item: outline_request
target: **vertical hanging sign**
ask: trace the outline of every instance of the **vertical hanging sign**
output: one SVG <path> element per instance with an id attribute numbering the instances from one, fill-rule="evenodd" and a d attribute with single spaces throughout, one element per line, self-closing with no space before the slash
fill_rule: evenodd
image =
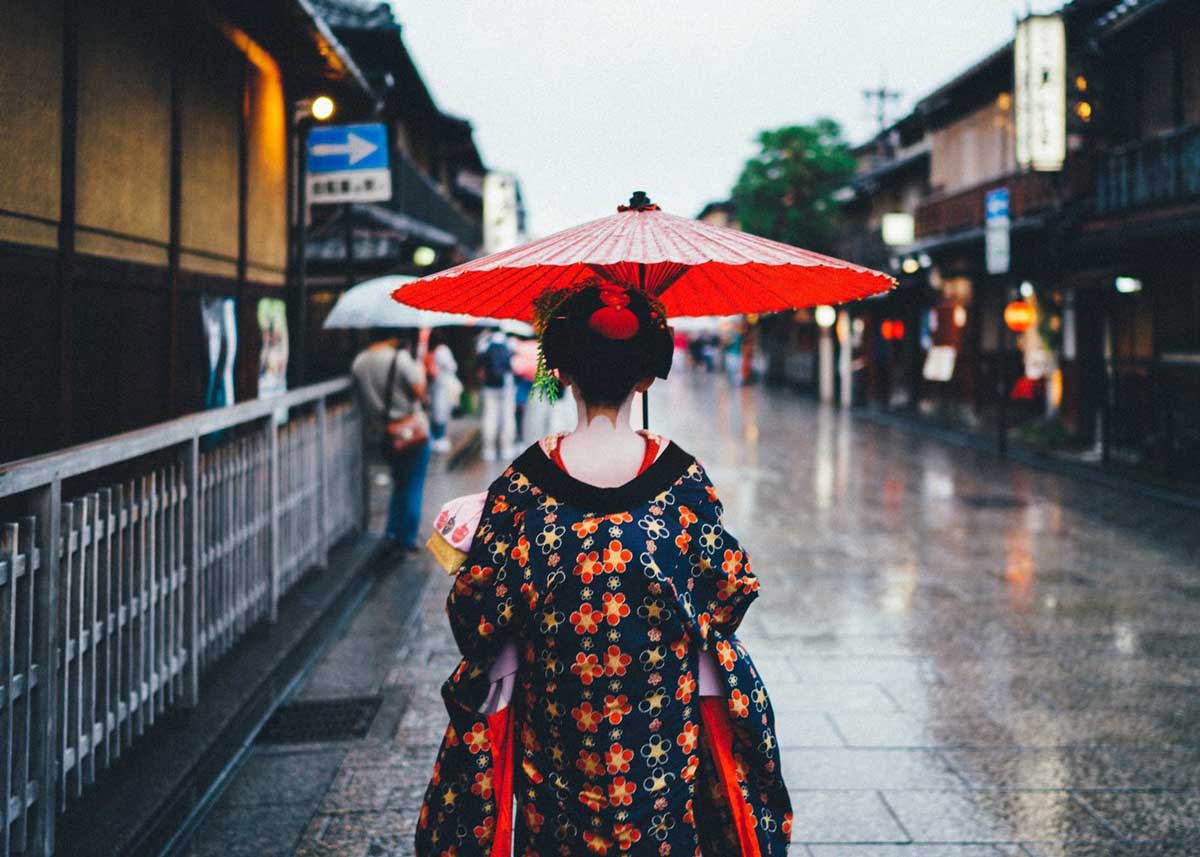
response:
<path id="1" fill-rule="evenodd" d="M 1060 171 L 1066 158 L 1066 38 L 1062 14 L 1030 15 L 1018 23 L 1014 46 L 1014 79 L 1015 147 L 1016 159 L 1019 167 L 1041 171 Z"/>

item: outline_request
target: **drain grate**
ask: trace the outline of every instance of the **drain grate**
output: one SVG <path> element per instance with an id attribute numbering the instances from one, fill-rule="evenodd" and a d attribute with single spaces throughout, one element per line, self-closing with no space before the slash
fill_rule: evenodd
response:
<path id="1" fill-rule="evenodd" d="M 960 497 L 960 502 L 969 507 L 980 509 L 1012 509 L 1024 507 L 1025 503 L 1018 498 L 1006 495 L 988 494 L 968 495 Z"/>
<path id="2" fill-rule="evenodd" d="M 378 696 L 300 701 L 284 705 L 277 709 L 260 733 L 258 740 L 264 743 L 307 743 L 359 739 L 366 735 L 381 705 L 382 698 Z"/>

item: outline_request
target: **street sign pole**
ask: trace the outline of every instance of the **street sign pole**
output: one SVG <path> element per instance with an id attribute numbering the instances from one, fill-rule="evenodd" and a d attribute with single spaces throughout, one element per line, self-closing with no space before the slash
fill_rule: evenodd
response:
<path id="1" fill-rule="evenodd" d="M 299 197 L 301 201 L 300 251 L 297 279 L 300 304 L 298 315 L 298 372 L 301 384 L 307 380 L 309 367 L 308 304 L 306 274 L 307 205 L 343 204 L 344 227 L 345 279 L 347 289 L 353 285 L 355 271 L 353 244 L 352 205 L 356 202 L 384 202 L 392 198 L 392 185 L 387 126 L 382 123 L 359 123 L 342 125 L 307 125 L 302 129 Z"/>
<path id="2" fill-rule="evenodd" d="M 998 351 L 996 388 L 999 399 L 998 404 L 997 431 L 997 452 L 1000 457 L 1006 457 L 1007 453 L 1008 410 L 1008 393 L 1006 379 L 1006 374 L 1008 359 L 1007 350 L 1008 330 L 1003 311 L 998 316 L 998 328 L 997 335 Z"/>
<path id="3" fill-rule="evenodd" d="M 354 271 L 355 263 L 353 243 L 353 224 L 352 220 L 353 208 L 353 203 L 347 202 L 344 206 L 343 216 L 344 220 L 344 242 L 345 264 L 345 287 L 349 290 L 354 284 Z"/>
<path id="4" fill-rule="evenodd" d="M 296 260 L 296 290 L 297 298 L 295 335 L 297 348 L 296 387 L 307 383 L 308 357 L 308 338 L 307 334 L 308 320 L 308 301 L 306 275 L 307 209 L 307 148 L 309 124 L 305 119 L 299 123 L 299 153 L 297 169 L 298 181 L 297 197 L 298 207 L 297 216 L 298 222 Z"/>
<path id="5" fill-rule="evenodd" d="M 1000 277 L 1009 273 L 1011 262 L 1009 201 L 1009 191 L 1006 186 L 989 191 L 985 197 L 985 267 L 988 275 Z M 1006 381 L 1008 329 L 1002 311 L 998 316 L 996 387 L 998 397 L 997 428 L 997 453 L 1003 457 L 1007 454 L 1008 391 Z"/>

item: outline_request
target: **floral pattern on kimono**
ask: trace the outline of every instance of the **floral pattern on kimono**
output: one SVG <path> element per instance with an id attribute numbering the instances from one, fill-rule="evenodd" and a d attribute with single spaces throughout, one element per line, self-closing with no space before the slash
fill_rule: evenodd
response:
<path id="1" fill-rule="evenodd" d="M 575 480 L 556 468 L 536 444 L 520 456 L 489 488 L 478 530 L 446 600 L 449 621 L 463 659 L 442 688 L 450 719 L 419 818 L 416 845 L 420 857 L 490 856 L 498 812 L 493 791 L 492 737 L 480 708 L 489 690 L 488 670 L 503 642 L 514 640 L 522 657 L 513 701 L 515 718 L 515 856 L 586 855 L 731 855 L 739 852 L 728 821 L 729 799 L 717 783 L 701 726 L 698 660 L 701 651 L 712 651 L 726 685 L 735 774 L 764 857 L 786 854 L 792 811 L 782 776 L 771 706 L 764 684 L 735 631 L 759 589 L 749 556 L 722 522 L 722 507 L 702 466 L 672 443 L 652 466 L 621 489 L 600 489 Z"/>

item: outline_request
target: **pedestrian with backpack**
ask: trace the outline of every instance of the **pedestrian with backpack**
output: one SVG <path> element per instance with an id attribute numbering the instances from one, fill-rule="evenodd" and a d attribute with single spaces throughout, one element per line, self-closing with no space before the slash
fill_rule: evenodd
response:
<path id="1" fill-rule="evenodd" d="M 481 384 L 481 414 L 482 456 L 485 461 L 495 461 L 499 456 L 508 457 L 514 453 L 516 426 L 516 387 L 512 365 L 513 351 L 508 342 L 506 334 L 498 330 L 487 335 L 480 341 L 477 353 L 477 359 Z"/>

